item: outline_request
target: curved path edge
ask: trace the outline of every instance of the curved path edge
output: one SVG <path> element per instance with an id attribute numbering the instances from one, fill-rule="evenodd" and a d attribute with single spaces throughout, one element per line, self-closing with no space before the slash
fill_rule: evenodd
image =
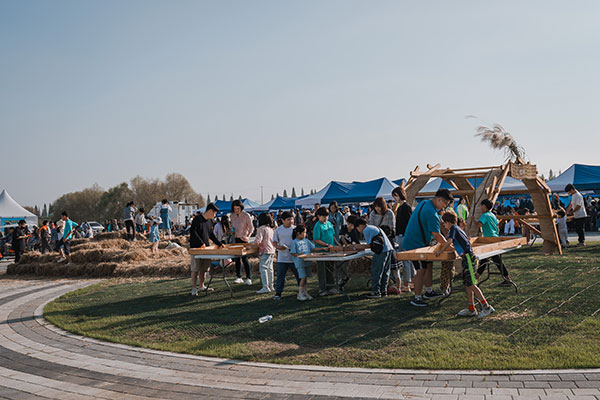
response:
<path id="1" fill-rule="evenodd" d="M 175 353 L 100 341 L 68 332 L 51 324 L 43 318 L 44 306 L 61 295 L 97 282 L 88 281 L 60 280 L 54 281 L 7 281 L 0 282 L 0 304 L 0 397 L 14 398 L 28 394 L 40 398 L 112 398 L 125 399 L 180 398 L 185 395 L 194 398 L 272 398 L 285 399 L 346 397 L 466 400 L 571 399 L 600 400 L 600 369 L 570 370 L 466 371 L 345 368 L 305 365 L 289 365 L 251 362 Z"/>

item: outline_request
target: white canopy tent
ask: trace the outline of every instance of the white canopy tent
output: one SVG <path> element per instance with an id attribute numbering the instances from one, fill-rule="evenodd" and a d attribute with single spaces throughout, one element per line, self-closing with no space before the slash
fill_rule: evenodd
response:
<path id="1" fill-rule="evenodd" d="M 21 206 L 11 197 L 5 189 L 0 194 L 0 226 L 16 224 L 21 219 L 25 220 L 29 226 L 38 225 L 38 217 Z"/>

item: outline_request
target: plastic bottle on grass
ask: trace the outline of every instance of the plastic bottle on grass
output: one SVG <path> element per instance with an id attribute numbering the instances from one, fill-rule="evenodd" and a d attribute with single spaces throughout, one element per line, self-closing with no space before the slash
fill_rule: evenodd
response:
<path id="1" fill-rule="evenodd" d="M 269 321 L 273 318 L 272 315 L 266 315 L 262 317 L 261 317 L 258 319 L 259 323 L 264 323 Z"/>

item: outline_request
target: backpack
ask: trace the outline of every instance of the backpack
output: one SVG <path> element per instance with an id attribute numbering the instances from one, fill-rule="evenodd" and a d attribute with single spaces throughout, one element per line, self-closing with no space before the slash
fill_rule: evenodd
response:
<path id="1" fill-rule="evenodd" d="M 385 246 L 385 239 L 381 230 L 382 229 L 379 229 L 379 233 L 375 236 L 373 238 L 371 242 L 370 247 L 371 251 L 376 254 L 380 254 L 382 253 Z"/>

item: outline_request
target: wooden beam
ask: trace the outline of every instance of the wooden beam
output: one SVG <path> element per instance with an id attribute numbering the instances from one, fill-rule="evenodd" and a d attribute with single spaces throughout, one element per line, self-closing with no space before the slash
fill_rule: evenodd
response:
<path id="1" fill-rule="evenodd" d="M 523 220 L 520 220 L 521 224 L 524 225 L 534 232 L 539 236 L 543 238 L 541 231 L 536 228 L 527 222 Z"/>
<path id="2" fill-rule="evenodd" d="M 498 216 L 496 217 L 500 220 L 514 220 L 533 219 L 552 219 L 556 218 L 556 216 L 544 215 L 530 214 L 528 215 L 506 215 Z"/>

